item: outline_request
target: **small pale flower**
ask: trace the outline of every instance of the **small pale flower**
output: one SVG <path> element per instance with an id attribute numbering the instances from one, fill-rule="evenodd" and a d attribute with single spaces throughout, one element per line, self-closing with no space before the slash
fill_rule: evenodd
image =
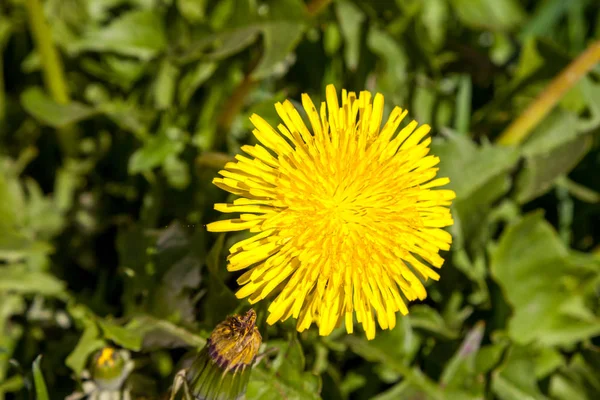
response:
<path id="1" fill-rule="evenodd" d="M 450 182 L 447 178 L 436 178 L 438 157 L 429 154 L 429 126 L 412 121 L 395 133 L 408 112 L 398 107 L 393 109 L 386 124 L 381 128 L 384 100 L 380 93 L 373 98 L 367 90 L 357 94 L 343 90 L 340 106 L 335 88 L 330 84 L 326 90 L 326 100 L 318 112 L 308 95 L 302 94 L 302 103 L 312 130 L 308 126 L 289 100 L 274 105 L 283 122 L 277 131 L 258 115 L 252 115 L 251 120 L 256 128 L 253 133 L 261 144 L 241 147 L 249 156 L 236 155 L 237 161 L 228 163 L 213 182 L 220 188 L 239 196 L 232 204 L 216 204 L 214 209 L 226 213 L 240 213 L 239 217 L 208 224 L 208 230 L 215 232 L 248 230 L 256 235 L 232 245 L 228 259 L 228 270 L 233 271 L 248 269 L 237 281 L 242 287 L 236 295 L 255 303 L 273 294 L 274 299 L 269 307 L 268 324 L 296 317 L 298 331 L 304 331 L 315 321 L 321 335 L 328 335 L 344 319 L 348 333 L 353 333 L 353 315 L 361 323 L 369 340 L 375 337 L 375 318 L 382 329 L 392 329 L 396 323 L 396 313 L 408 314 L 406 303 L 427 296 L 422 280 L 440 279 L 435 269 L 444 263 L 438 251 L 450 249 L 451 237 L 443 228 L 453 224 L 449 208 L 455 195 L 453 191 L 436 189 Z"/>

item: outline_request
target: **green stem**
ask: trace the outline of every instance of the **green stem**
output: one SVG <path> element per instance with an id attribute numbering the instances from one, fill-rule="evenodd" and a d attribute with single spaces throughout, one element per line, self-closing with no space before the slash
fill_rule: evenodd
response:
<path id="1" fill-rule="evenodd" d="M 65 104 L 69 102 L 69 97 L 62 64 L 58 53 L 52 41 L 52 32 L 45 19 L 41 2 L 40 0 L 26 0 L 25 2 L 28 12 L 30 27 L 36 47 L 40 55 L 45 82 L 52 97 L 55 101 L 61 104 Z"/>
<path id="2" fill-rule="evenodd" d="M 36 48 L 40 55 L 45 85 L 54 101 L 60 104 L 68 104 L 70 100 L 63 67 L 59 54 L 53 42 L 51 29 L 45 18 L 42 5 L 40 0 L 25 0 L 29 21 L 30 29 Z M 77 134 L 74 127 L 68 127 L 58 131 L 59 140 L 64 152 L 69 155 L 76 151 L 77 141 Z"/>

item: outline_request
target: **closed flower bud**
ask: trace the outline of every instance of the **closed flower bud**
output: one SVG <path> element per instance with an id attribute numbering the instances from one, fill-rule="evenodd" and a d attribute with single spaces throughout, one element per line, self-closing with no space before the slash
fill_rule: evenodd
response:
<path id="1" fill-rule="evenodd" d="M 234 400 L 243 399 L 249 379 L 252 365 L 255 359 L 262 341 L 262 338 L 255 324 L 256 320 L 256 313 L 251 309 L 243 316 L 236 315 L 228 317 L 225 321 L 217 325 L 207 342 L 206 346 L 202 349 L 187 373 L 186 379 L 191 393 L 195 399 L 208 400 Z"/>

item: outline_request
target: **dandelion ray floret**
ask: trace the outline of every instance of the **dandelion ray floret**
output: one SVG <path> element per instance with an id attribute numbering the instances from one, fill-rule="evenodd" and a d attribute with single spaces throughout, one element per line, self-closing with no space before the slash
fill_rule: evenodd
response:
<path id="1" fill-rule="evenodd" d="M 238 155 L 235 162 L 228 163 L 213 182 L 222 189 L 239 196 L 232 204 L 216 204 L 215 209 L 224 213 L 238 213 L 239 217 L 210 223 L 209 231 L 220 232 L 248 230 L 256 235 L 232 245 L 228 259 L 228 270 L 233 271 L 248 270 L 237 279 L 242 288 L 235 294 L 254 303 L 273 295 L 267 320 L 270 324 L 293 317 L 297 320 L 297 330 L 304 331 L 315 321 L 321 335 L 328 335 L 344 318 L 347 331 L 352 334 L 354 314 L 370 340 L 376 335 L 375 319 L 382 329 L 392 329 L 396 323 L 396 313 L 408 314 L 407 302 L 425 298 L 427 294 L 422 281 L 441 277 L 436 271 L 444 262 L 438 251 L 450 249 L 451 237 L 443 228 L 453 224 L 449 208 L 455 195 L 451 190 L 437 189 L 450 181 L 446 178 L 436 178 L 440 158 L 429 154 L 429 126 L 412 121 L 397 131 L 407 112 L 396 106 L 382 128 L 384 99 L 380 93 L 373 98 L 367 90 L 357 94 L 343 90 L 340 106 L 334 86 L 328 85 L 325 100 L 318 111 L 308 95 L 302 95 L 302 104 L 308 118 L 310 129 L 290 101 L 275 104 L 275 108 L 282 121 L 275 129 L 256 113 L 250 118 L 255 127 L 253 134 L 261 144 L 241 147 L 248 156 Z"/>

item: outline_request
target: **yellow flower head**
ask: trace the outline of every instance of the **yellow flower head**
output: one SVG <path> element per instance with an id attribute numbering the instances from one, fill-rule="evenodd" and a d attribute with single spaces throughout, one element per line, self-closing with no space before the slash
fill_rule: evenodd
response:
<path id="1" fill-rule="evenodd" d="M 369 340 L 375 337 L 375 317 L 382 329 L 392 329 L 396 322 L 396 312 L 408 313 L 405 302 L 427 297 L 422 280 L 440 278 L 431 267 L 439 268 L 443 263 L 438 250 L 449 250 L 452 236 L 442 229 L 453 224 L 449 207 L 455 195 L 452 190 L 434 190 L 450 182 L 448 178 L 435 179 L 439 158 L 428 154 L 431 138 L 424 138 L 430 130 L 430 126 L 411 122 L 395 134 L 407 111 L 395 107 L 385 125 L 381 128 L 384 100 L 380 93 L 371 101 L 371 94 L 363 90 L 358 98 L 355 93 L 343 90 L 341 107 L 333 84 L 326 88 L 326 100 L 318 112 L 308 95 L 302 94 L 302 102 L 312 129 L 308 129 L 299 113 L 289 101 L 274 105 L 284 123 L 278 125 L 279 133 L 257 114 L 250 118 L 256 129 L 252 132 L 262 145 L 243 146 L 242 150 L 253 158 L 236 155 L 237 162 L 228 163 L 213 182 L 219 187 L 240 197 L 231 204 L 216 204 L 214 209 L 227 213 L 241 213 L 238 218 L 214 222 L 207 226 L 210 231 L 219 232 L 247 230 L 257 234 L 230 247 L 228 270 L 233 271 L 251 268 L 237 280 L 243 286 L 236 294 L 238 298 L 248 297 L 252 304 L 274 293 L 278 294 L 269 307 L 268 324 L 296 317 L 298 332 L 306 329 L 315 321 L 321 335 L 329 335 L 344 316 L 348 333 L 353 333 L 353 313 L 362 325 Z"/>
<path id="2" fill-rule="evenodd" d="M 96 365 L 103 367 L 111 367 L 115 365 L 115 359 L 117 355 L 117 354 L 113 348 L 109 347 L 104 347 L 99 354 L 96 363 Z"/>

